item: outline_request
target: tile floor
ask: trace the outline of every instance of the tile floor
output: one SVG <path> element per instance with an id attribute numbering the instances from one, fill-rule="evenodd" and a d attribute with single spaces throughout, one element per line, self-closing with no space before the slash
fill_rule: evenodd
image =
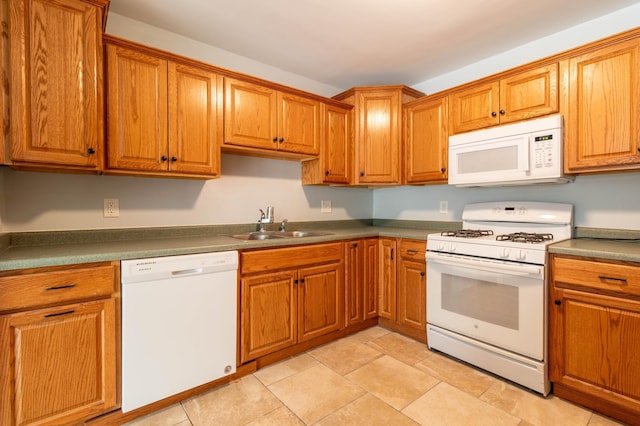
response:
<path id="1" fill-rule="evenodd" d="M 276 425 L 280 426 L 295 425 L 398 425 L 514 425 L 523 426 L 578 425 L 601 426 L 622 424 L 555 397 L 544 398 L 519 387 L 428 350 L 425 345 L 380 327 L 374 327 L 264 368 L 253 374 L 130 423 L 135 426 Z"/>

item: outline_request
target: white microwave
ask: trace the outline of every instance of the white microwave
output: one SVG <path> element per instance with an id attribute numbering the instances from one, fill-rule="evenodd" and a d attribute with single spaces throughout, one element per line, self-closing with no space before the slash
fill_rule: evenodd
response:
<path id="1" fill-rule="evenodd" d="M 561 114 L 548 117 L 450 136 L 448 158 L 449 175 L 448 184 L 459 186 L 490 186 L 523 185 L 538 183 L 566 183 L 572 181 L 574 177 L 563 174 L 563 131 Z"/>

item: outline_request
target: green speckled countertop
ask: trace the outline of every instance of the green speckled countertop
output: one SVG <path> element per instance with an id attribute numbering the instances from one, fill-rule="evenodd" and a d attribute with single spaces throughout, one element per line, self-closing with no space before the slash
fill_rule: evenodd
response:
<path id="1" fill-rule="evenodd" d="M 636 262 L 640 262 L 640 231 L 630 230 L 613 230 L 589 228 L 576 228 L 574 238 L 556 243 L 549 246 L 549 252 L 555 254 L 562 254 L 596 258 Z"/>
<path id="2" fill-rule="evenodd" d="M 433 222 L 378 220 L 355 220 L 351 221 L 313 222 L 290 223 L 287 227 L 289 231 L 301 229 L 329 231 L 331 235 L 312 237 L 245 241 L 236 239 L 229 235 L 256 230 L 254 225 L 223 225 L 199 227 L 153 228 L 84 231 L 67 231 L 6 234 L 0 235 L 0 271 L 47 266 L 154 257 L 255 248 L 260 248 L 318 243 L 367 237 L 383 236 L 426 240 L 427 234 L 447 229 L 455 229 L 460 227 L 460 222 Z"/>

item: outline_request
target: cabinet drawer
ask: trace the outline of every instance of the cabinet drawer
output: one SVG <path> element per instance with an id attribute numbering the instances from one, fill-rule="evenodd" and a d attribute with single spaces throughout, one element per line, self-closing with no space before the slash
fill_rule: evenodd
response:
<path id="1" fill-rule="evenodd" d="M 404 259 L 409 259 L 420 262 L 426 262 L 425 256 L 426 248 L 426 241 L 414 240 L 409 240 L 401 239 L 399 248 L 400 252 L 400 257 Z"/>
<path id="2" fill-rule="evenodd" d="M 322 244 L 313 245 L 259 250 L 240 253 L 240 265 L 241 273 L 243 274 L 293 268 L 309 265 L 341 260 L 342 252 L 342 242 Z"/>
<path id="3" fill-rule="evenodd" d="M 638 296 L 640 296 L 640 266 L 624 265 L 604 262 L 574 259 L 570 258 L 554 257 L 552 266 L 553 278 L 556 286 L 573 286 L 586 287 L 606 291 Z"/>
<path id="4" fill-rule="evenodd" d="M 39 272 L 30 273 L 18 275 L 0 276 L 0 311 L 17 310 L 29 307 L 52 305 L 70 301 L 94 298 L 107 297 L 115 291 L 115 281 L 116 273 L 114 264 L 106 264 L 102 266 L 82 267 L 70 269 L 43 269 Z"/>

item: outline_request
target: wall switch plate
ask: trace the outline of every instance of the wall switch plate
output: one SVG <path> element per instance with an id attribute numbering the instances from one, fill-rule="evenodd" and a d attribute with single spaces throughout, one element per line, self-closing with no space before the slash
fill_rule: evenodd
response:
<path id="1" fill-rule="evenodd" d="M 448 201 L 440 201 L 439 212 L 442 213 L 448 213 Z"/>
<path id="2" fill-rule="evenodd" d="M 105 198 L 104 201 L 103 217 L 108 218 L 119 217 L 119 199 L 115 198 Z"/>
<path id="3" fill-rule="evenodd" d="M 332 210 L 331 200 L 322 200 L 321 203 L 321 212 L 324 213 L 330 213 Z"/>

